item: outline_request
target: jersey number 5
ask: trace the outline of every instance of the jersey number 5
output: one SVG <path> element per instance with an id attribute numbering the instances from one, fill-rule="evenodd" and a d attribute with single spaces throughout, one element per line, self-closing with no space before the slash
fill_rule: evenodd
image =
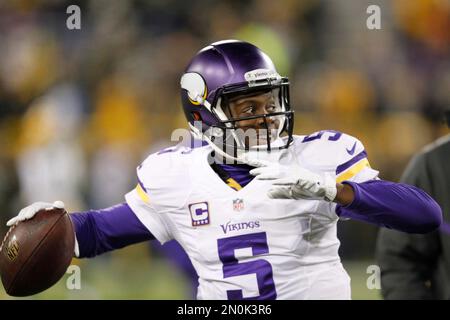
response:
<path id="1" fill-rule="evenodd" d="M 275 286 L 273 279 L 273 274 L 272 267 L 269 262 L 263 259 L 239 263 L 235 255 L 235 250 L 240 249 L 251 248 L 253 256 L 265 254 L 269 252 L 267 241 L 267 237 L 265 232 L 242 235 L 220 239 L 218 239 L 218 251 L 220 259 L 223 264 L 223 273 L 225 278 L 251 274 L 256 274 L 257 282 L 260 296 L 244 298 L 242 290 L 227 290 L 227 296 L 229 300 L 261 299 L 261 300 L 270 299 L 275 299 L 277 296 Z"/>
<path id="2" fill-rule="evenodd" d="M 301 143 L 313 141 L 314 140 L 321 139 L 324 134 L 327 133 L 329 142 L 330 141 L 337 141 L 342 135 L 342 133 L 337 131 L 331 130 L 323 130 L 318 132 L 304 137 L 304 138 Z"/>

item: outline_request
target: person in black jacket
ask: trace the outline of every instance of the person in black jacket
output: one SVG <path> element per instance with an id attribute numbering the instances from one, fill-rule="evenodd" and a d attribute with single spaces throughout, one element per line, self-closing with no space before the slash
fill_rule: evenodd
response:
<path id="1" fill-rule="evenodd" d="M 382 295 L 384 299 L 450 299 L 450 134 L 439 139 L 426 147 L 412 159 L 402 177 L 402 182 L 414 185 L 424 190 L 434 198 L 442 208 L 444 220 L 440 228 L 430 234 L 409 234 L 384 228 L 380 230 L 377 243 L 376 255 L 381 272 Z M 446 113 L 447 124 L 450 128 L 450 108 Z"/>

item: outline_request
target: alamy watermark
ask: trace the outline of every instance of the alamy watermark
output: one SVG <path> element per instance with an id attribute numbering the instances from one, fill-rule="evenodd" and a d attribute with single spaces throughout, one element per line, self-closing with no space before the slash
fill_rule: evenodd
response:
<path id="1" fill-rule="evenodd" d="M 366 25 L 369 30 L 380 30 L 381 28 L 381 10 L 379 6 L 377 5 L 369 5 L 366 10 L 366 13 L 369 14 L 366 21 Z"/>
<path id="2" fill-rule="evenodd" d="M 66 20 L 66 27 L 70 30 L 80 30 L 81 28 L 81 10 L 79 6 L 77 5 L 71 5 L 67 7 L 66 12 L 69 15 Z"/>
<path id="3" fill-rule="evenodd" d="M 79 266 L 75 265 L 70 265 L 67 270 L 66 273 L 70 275 L 69 276 L 66 281 L 66 288 L 69 290 L 81 290 L 81 270 Z"/>
<path id="4" fill-rule="evenodd" d="M 207 141 L 214 149 L 224 151 L 216 153 L 214 158 L 208 159 L 210 163 L 233 164 L 237 158 L 243 161 L 243 154 L 250 151 L 254 151 L 252 159 L 258 160 L 258 155 L 269 150 L 275 150 L 286 147 L 286 140 L 279 137 L 279 128 L 268 129 L 262 128 L 258 129 L 252 128 L 221 128 L 211 126 L 205 129 L 204 123 L 200 121 L 194 121 L 193 130 L 182 128 L 175 129 L 171 135 L 171 142 L 178 142 L 177 146 L 161 150 L 158 154 L 161 154 L 178 151 L 180 147 L 185 147 L 190 150 L 183 150 L 182 154 L 190 153 L 195 148 L 201 146 Z M 285 157 L 281 161 L 288 163 L 289 159 Z"/>
<path id="5" fill-rule="evenodd" d="M 375 290 L 373 289 L 380 290 L 381 288 L 381 271 L 379 266 L 377 265 L 369 265 L 366 270 L 366 273 L 369 274 L 369 275 L 366 281 L 366 285 L 369 290 Z"/>

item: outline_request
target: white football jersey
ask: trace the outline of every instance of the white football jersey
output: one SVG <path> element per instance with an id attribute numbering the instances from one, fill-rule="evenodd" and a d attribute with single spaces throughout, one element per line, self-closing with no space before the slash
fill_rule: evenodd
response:
<path id="1" fill-rule="evenodd" d="M 335 212 L 336 203 L 316 200 L 298 200 L 270 199 L 266 193 L 272 186 L 270 181 L 253 180 L 238 191 L 233 189 L 222 180 L 211 167 L 207 159 L 212 150 L 209 145 L 197 148 L 175 146 L 149 156 L 137 169 L 138 183 L 137 188 L 126 195 L 127 202 L 139 219 L 161 243 L 174 239 L 180 243 L 190 258 L 199 276 L 198 299 L 284 299 L 333 298 L 333 279 L 339 282 L 339 276 L 323 281 L 328 296 L 311 295 L 320 280 L 318 274 L 322 273 L 331 278 L 330 269 L 347 276 L 341 265 L 338 253 L 339 244 L 336 227 L 338 218 Z M 362 143 L 354 137 L 338 132 L 325 130 L 306 136 L 294 136 L 294 142 L 287 150 L 301 166 L 314 172 L 335 174 L 338 182 L 346 180 L 361 182 L 376 178 L 379 172 L 371 169 Z M 350 286 L 347 280 L 345 286 Z"/>

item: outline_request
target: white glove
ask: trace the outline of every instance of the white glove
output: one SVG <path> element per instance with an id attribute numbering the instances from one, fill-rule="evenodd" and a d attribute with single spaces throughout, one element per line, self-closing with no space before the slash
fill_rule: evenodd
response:
<path id="1" fill-rule="evenodd" d="M 22 209 L 21 210 L 18 215 L 8 221 L 6 225 L 9 227 L 21 221 L 27 220 L 32 218 L 35 214 L 41 210 L 46 209 L 51 209 L 55 208 L 62 209 L 64 208 L 64 203 L 61 201 L 56 201 L 52 204 L 53 203 L 41 202 L 36 202 Z"/>
<path id="2" fill-rule="evenodd" d="M 9 220 L 6 225 L 10 227 L 21 221 L 27 220 L 33 218 L 35 214 L 41 210 L 46 209 L 50 210 L 51 209 L 56 208 L 60 209 L 64 209 L 65 206 L 63 202 L 58 200 L 53 203 L 41 202 L 36 202 L 22 209 L 21 210 L 18 215 Z M 74 253 L 75 257 L 79 257 L 79 248 L 77 240 L 75 235 L 75 244 Z"/>
<path id="3" fill-rule="evenodd" d="M 321 200 L 332 201 L 336 198 L 337 191 L 335 178 L 329 174 L 320 175 L 310 171 L 297 165 L 292 165 L 288 166 L 275 163 L 270 163 L 257 160 L 251 160 L 246 163 L 257 168 L 251 170 L 250 174 L 254 175 L 259 180 L 272 180 L 275 187 L 268 191 L 268 196 L 273 199 L 298 199 Z"/>

